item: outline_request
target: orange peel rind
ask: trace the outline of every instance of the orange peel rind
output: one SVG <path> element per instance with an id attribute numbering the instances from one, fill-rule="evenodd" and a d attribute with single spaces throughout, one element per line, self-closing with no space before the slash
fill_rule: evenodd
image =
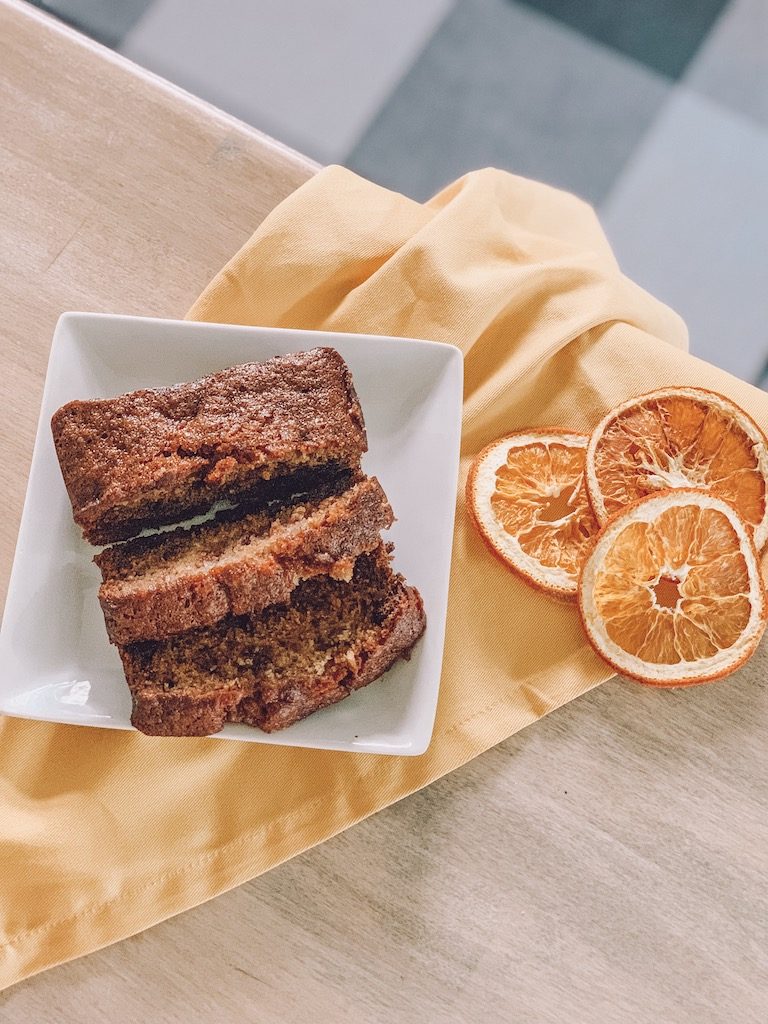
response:
<path id="1" fill-rule="evenodd" d="M 467 507 L 484 541 L 501 560 L 533 586 L 553 596 L 569 600 L 575 600 L 581 565 L 599 528 L 590 506 L 583 482 L 584 456 L 589 436 L 554 428 L 516 432 L 494 441 L 477 456 L 470 470 L 467 483 Z"/>
<path id="2" fill-rule="evenodd" d="M 751 528 L 758 551 L 768 540 L 768 441 L 756 423 L 736 404 L 715 392 L 693 387 L 669 387 L 636 397 L 611 410 L 592 432 L 586 453 L 585 481 L 588 495 L 597 519 L 603 524 L 634 500 L 670 488 L 696 488 L 728 502 Z"/>
<path id="3" fill-rule="evenodd" d="M 754 652 L 765 629 L 767 610 L 757 551 L 749 529 L 730 504 L 703 490 L 669 489 L 637 501 L 608 521 L 585 560 L 578 587 L 579 608 L 587 636 L 597 653 L 623 675 L 657 686 L 687 686 L 718 679 L 739 668 Z"/>

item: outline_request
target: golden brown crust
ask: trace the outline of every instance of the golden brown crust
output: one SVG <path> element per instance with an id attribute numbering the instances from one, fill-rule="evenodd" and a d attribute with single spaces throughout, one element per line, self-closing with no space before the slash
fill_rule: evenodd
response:
<path id="1" fill-rule="evenodd" d="M 425 617 L 420 595 L 389 568 L 389 555 L 382 544 L 375 552 L 358 557 L 351 583 L 320 576 L 304 582 L 292 592 L 290 604 L 270 607 L 255 616 L 229 617 L 213 626 L 164 641 L 139 643 L 119 648 L 133 699 L 133 726 L 151 735 L 203 735 L 218 731 L 227 720 L 246 722 L 268 731 L 280 729 L 372 682 L 398 658 L 407 656 L 425 628 Z"/>
<path id="2" fill-rule="evenodd" d="M 221 730 L 230 711 L 243 696 L 237 687 L 222 687 L 206 694 L 193 696 L 185 694 L 173 695 L 145 690 L 134 697 L 134 706 L 131 720 L 134 727 L 148 735 L 158 736 L 197 737 L 211 735 Z"/>
<path id="3" fill-rule="evenodd" d="M 356 557 L 378 546 L 380 531 L 392 525 L 393 513 L 378 480 L 366 478 L 346 481 L 348 485 L 341 493 L 297 502 L 273 512 L 233 515 L 187 530 L 178 530 L 107 549 L 95 558 L 105 579 L 98 593 L 111 642 L 123 645 L 146 639 L 160 639 L 215 623 L 227 615 L 253 614 L 272 604 L 286 602 L 295 586 L 304 579 L 323 574 L 349 577 Z"/>
<path id="4" fill-rule="evenodd" d="M 69 402 L 51 418 L 54 441 L 75 519 L 92 543 L 105 543 L 126 538 L 147 526 L 160 526 L 206 509 L 219 498 L 267 497 L 280 490 L 280 478 L 315 467 L 356 465 L 367 446 L 364 421 L 348 368 L 334 348 L 317 349 L 234 367 L 202 379 L 172 387 L 138 391 L 112 399 Z"/>

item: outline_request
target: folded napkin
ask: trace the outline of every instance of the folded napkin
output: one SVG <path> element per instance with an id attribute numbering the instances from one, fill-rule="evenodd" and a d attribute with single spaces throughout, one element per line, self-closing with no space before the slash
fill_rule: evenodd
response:
<path id="1" fill-rule="evenodd" d="M 730 396 L 768 428 L 768 396 L 685 353 L 686 329 L 677 316 L 622 275 L 591 209 L 573 196 L 496 170 L 472 172 L 423 206 L 334 167 L 322 171 L 277 208 L 205 291 L 188 316 L 202 320 L 422 337 L 459 346 L 465 355 L 466 386 L 462 458 L 445 660 L 434 739 L 427 753 L 414 759 L 202 740 L 182 740 L 6 719 L 0 729 L 0 980 L 5 984 L 120 939 L 257 875 L 436 779 L 611 675 L 586 645 L 575 610 L 531 591 L 489 554 L 464 516 L 463 485 L 470 460 L 490 439 L 524 426 L 561 425 L 588 432 L 609 407 L 638 392 L 669 384 L 703 385 Z"/>

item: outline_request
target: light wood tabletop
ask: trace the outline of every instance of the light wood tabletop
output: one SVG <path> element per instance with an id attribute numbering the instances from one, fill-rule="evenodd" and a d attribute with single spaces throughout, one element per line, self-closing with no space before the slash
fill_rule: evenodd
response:
<path id="1" fill-rule="evenodd" d="M 0 1024 L 278 1022 L 581 1024 L 751 1024 L 768 1020 L 768 751 L 768 654 L 764 646 L 750 665 L 724 684 L 662 694 L 618 680 L 607 684 L 512 738 L 466 767 L 276 870 L 133 938 L 28 980 L 0 995 Z M 5 593 L 26 482 L 49 344 L 57 317 L 66 308 L 181 317 L 201 289 L 273 206 L 314 172 L 310 161 L 25 7 L 0 0 L 0 169 L 0 286 L 3 303 L 0 454 L 5 471 L 0 522 L 0 585 Z"/>

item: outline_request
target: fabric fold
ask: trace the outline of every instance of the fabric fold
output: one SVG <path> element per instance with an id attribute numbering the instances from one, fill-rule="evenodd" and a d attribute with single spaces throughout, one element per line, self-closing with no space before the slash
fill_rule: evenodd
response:
<path id="1" fill-rule="evenodd" d="M 381 757 L 207 740 L 177 740 L 8 719 L 0 725 L 0 981 L 3 985 L 126 936 L 259 874 L 429 783 L 609 677 L 611 672 L 587 647 L 575 609 L 529 590 L 488 553 L 464 516 L 463 486 L 470 460 L 490 440 L 521 427 L 558 425 L 588 432 L 611 406 L 637 393 L 670 383 L 707 386 L 736 400 L 766 429 L 768 400 L 763 393 L 686 354 L 687 332 L 679 317 L 622 275 L 592 209 L 571 195 L 492 169 L 471 173 L 422 206 L 340 168 L 321 172 L 274 210 L 188 312 L 194 320 L 419 337 L 455 345 L 464 351 L 466 381 L 461 464 L 446 645 L 436 727 L 430 749 L 418 758 Z"/>

